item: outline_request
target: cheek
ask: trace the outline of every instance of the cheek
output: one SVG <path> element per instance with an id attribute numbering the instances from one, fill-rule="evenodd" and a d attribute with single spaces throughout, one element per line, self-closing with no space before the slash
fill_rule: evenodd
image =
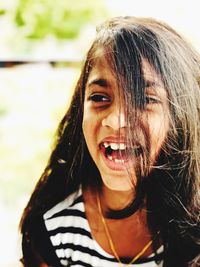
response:
<path id="1" fill-rule="evenodd" d="M 90 130 L 88 129 L 91 129 L 93 121 L 90 110 L 87 104 L 85 102 L 84 104 L 84 109 L 83 116 L 82 127 L 84 136 L 87 142 L 87 139 L 88 141 L 90 134 Z"/>
<path id="2" fill-rule="evenodd" d="M 92 128 L 92 124 L 91 124 L 89 119 L 85 116 L 84 115 L 82 125 L 83 133 L 87 144 L 88 142 L 91 138 L 91 131 L 90 129 Z"/>
<path id="3" fill-rule="evenodd" d="M 150 128 L 150 132 L 151 146 L 152 156 L 157 156 L 166 138 L 169 128 L 169 121 L 167 116 L 163 115 L 156 118 L 154 118 L 154 120 L 149 121 Z"/>
<path id="4" fill-rule="evenodd" d="M 85 103 L 84 108 L 83 119 L 82 126 L 83 132 L 85 136 L 85 137 L 89 135 L 90 137 L 91 135 L 93 139 L 94 138 L 96 137 L 98 132 L 100 128 L 102 123 L 101 124 L 102 120 L 100 114 L 92 108 L 91 108 L 90 104 Z"/>
<path id="5" fill-rule="evenodd" d="M 96 144 L 97 143 L 98 131 L 98 122 L 96 118 L 94 117 L 92 112 L 90 112 L 87 110 L 84 114 L 83 118 L 82 127 L 84 136 L 89 150 L 90 152 L 93 147 L 94 143 Z"/>

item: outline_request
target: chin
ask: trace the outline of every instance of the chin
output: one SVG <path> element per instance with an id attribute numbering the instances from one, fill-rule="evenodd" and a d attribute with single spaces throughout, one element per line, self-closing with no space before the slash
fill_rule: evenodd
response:
<path id="1" fill-rule="evenodd" d="M 121 180 L 122 178 L 121 179 L 114 177 L 113 178 L 109 177 L 109 179 L 104 178 L 102 177 L 103 184 L 109 189 L 115 191 L 128 191 L 133 190 L 134 186 L 132 182 L 131 183 L 129 176 L 128 178 L 124 178 L 123 181 Z"/>

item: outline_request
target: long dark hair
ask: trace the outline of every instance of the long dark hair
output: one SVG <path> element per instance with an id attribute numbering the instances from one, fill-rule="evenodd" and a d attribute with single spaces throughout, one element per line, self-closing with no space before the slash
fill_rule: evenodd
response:
<path id="1" fill-rule="evenodd" d="M 35 217 L 40 216 L 47 210 L 73 192 L 82 184 L 98 187 L 101 183 L 99 173 L 87 149 L 82 130 L 83 107 L 85 88 L 89 74 L 94 65 L 97 58 L 103 54 L 96 52 L 101 50 L 109 62 L 119 85 L 122 96 L 126 102 L 129 125 L 133 123 L 131 118 L 132 109 L 143 108 L 144 104 L 144 80 L 142 66 L 142 59 L 146 60 L 161 78 L 167 92 L 170 111 L 170 130 L 158 157 L 156 165 L 147 177 L 143 176 L 137 184 L 137 193 L 132 205 L 121 211 L 121 217 L 126 216 L 141 206 L 145 195 L 147 201 L 148 219 L 149 227 L 153 235 L 159 229 L 164 243 L 165 251 L 164 266 L 169 267 L 197 266 L 200 259 L 200 125 L 200 88 L 199 84 L 200 78 L 200 60 L 199 55 L 182 37 L 166 24 L 149 18 L 119 17 L 106 22 L 98 28 L 96 37 L 89 51 L 69 109 L 59 125 L 55 146 L 48 163 L 24 211 L 20 225 L 23 236 L 23 250 L 28 251 L 31 243 L 29 231 L 32 222 Z M 142 162 L 148 166 L 148 158 Z M 129 130 L 130 142 L 133 134 Z M 28 256 L 24 252 L 24 263 Z"/>

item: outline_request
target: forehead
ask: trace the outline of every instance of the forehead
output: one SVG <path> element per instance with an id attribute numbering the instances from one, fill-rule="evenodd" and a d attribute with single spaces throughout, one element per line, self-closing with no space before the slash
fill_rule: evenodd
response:
<path id="1" fill-rule="evenodd" d="M 109 66 L 108 62 L 104 56 L 100 57 L 98 57 L 96 58 L 91 71 L 89 75 L 88 83 L 92 79 L 100 78 L 101 77 L 114 79 L 114 75 L 110 65 Z"/>
<path id="2" fill-rule="evenodd" d="M 117 76 L 115 72 L 114 74 L 114 70 L 111 66 L 111 62 L 108 62 L 108 61 L 105 56 L 100 56 L 96 58 L 91 71 L 89 75 L 87 84 L 93 83 L 92 82 L 93 80 L 102 79 L 102 78 L 108 81 L 110 81 L 110 83 L 117 83 L 117 79 L 116 78 L 118 75 Z M 148 82 L 148 81 L 153 82 L 157 85 L 163 87 L 162 79 L 161 78 L 156 72 L 153 66 L 149 65 L 151 64 L 145 59 L 142 59 L 142 71 L 144 80 Z M 134 62 L 133 64 L 133 69 L 134 67 Z"/>

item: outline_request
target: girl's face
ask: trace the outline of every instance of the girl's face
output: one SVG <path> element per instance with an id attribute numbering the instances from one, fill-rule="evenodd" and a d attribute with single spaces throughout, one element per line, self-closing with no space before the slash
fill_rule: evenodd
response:
<path id="1" fill-rule="evenodd" d="M 90 73 L 86 86 L 84 103 L 83 130 L 84 135 L 88 149 L 101 175 L 104 185 L 113 190 L 127 191 L 134 187 L 136 183 L 136 170 L 141 164 L 139 155 L 141 149 L 137 143 L 135 143 L 135 153 L 128 157 L 126 156 L 127 146 L 125 134 L 128 126 L 126 120 L 125 109 L 125 105 L 119 98 L 119 91 L 116 80 L 104 57 L 98 59 Z M 163 87 L 161 80 L 147 61 L 143 60 L 143 71 L 146 82 L 145 94 L 146 98 L 146 107 L 141 112 L 137 126 L 131 125 L 132 131 L 136 131 L 139 138 L 144 139 L 144 135 L 140 134 L 144 131 L 148 132 L 150 148 L 150 165 L 154 164 L 168 132 L 169 124 L 169 110 L 166 91 Z"/>

